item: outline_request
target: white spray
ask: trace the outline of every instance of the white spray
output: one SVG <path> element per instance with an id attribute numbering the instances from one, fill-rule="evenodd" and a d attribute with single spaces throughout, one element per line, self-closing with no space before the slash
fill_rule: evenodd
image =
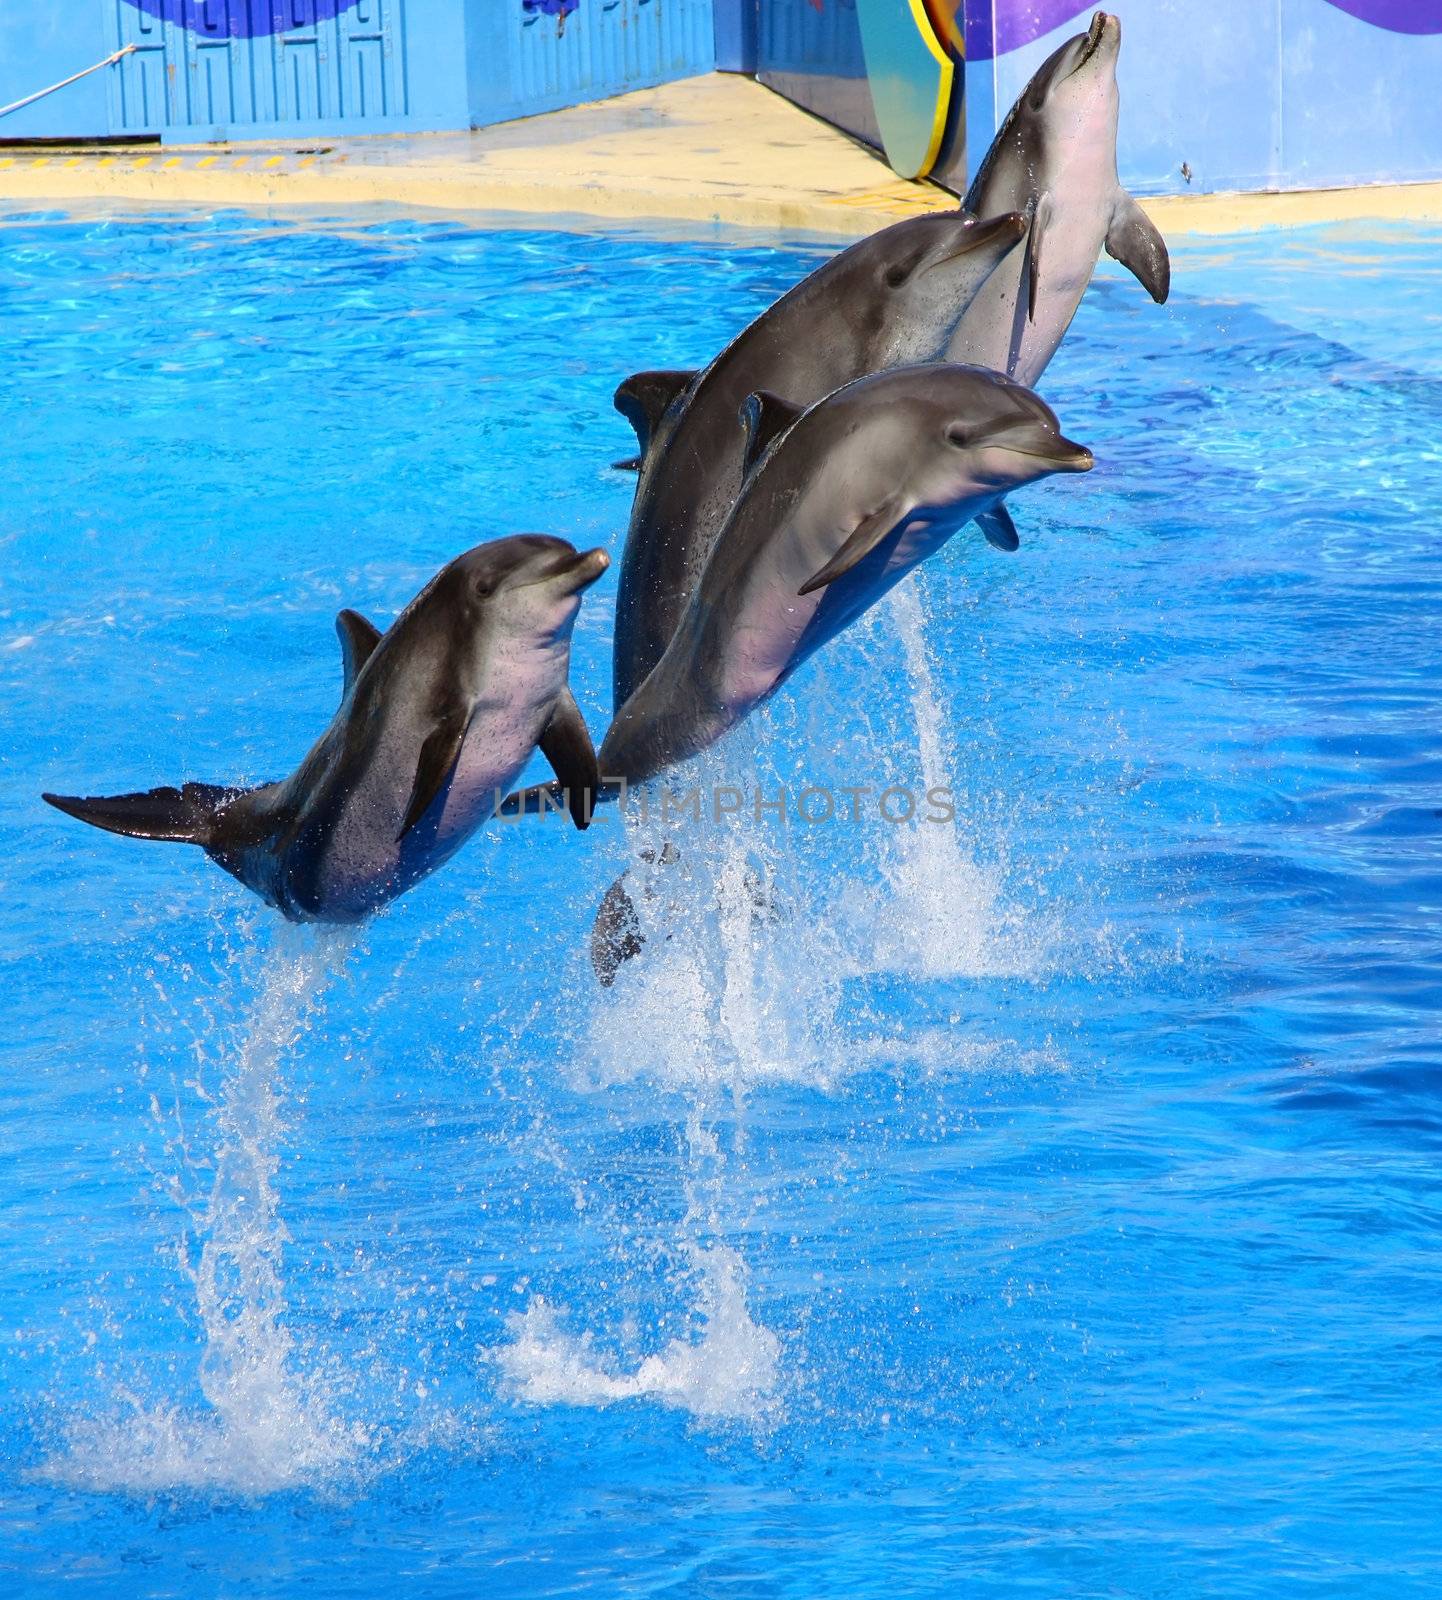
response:
<path id="1" fill-rule="evenodd" d="M 224 1068 L 213 1112 L 214 1151 L 206 1163 L 213 1175 L 206 1195 L 181 1199 L 190 1213 L 194 1242 L 181 1251 L 181 1265 L 193 1284 L 203 1340 L 199 1380 L 209 1411 L 194 1415 L 171 1403 L 150 1403 L 124 1385 L 117 1385 L 115 1414 L 76 1420 L 67 1431 L 67 1449 L 44 1469 L 47 1476 L 89 1487 L 147 1491 L 181 1486 L 260 1494 L 354 1466 L 366 1443 L 363 1429 L 336 1420 L 319 1376 L 301 1372 L 300 1353 L 287 1323 L 282 1253 L 289 1238 L 281 1214 L 277 1178 L 286 1130 L 281 1069 L 349 948 L 347 935 L 283 927 L 263 962 L 258 995 L 239 1029 L 236 1050 Z"/>
<path id="2" fill-rule="evenodd" d="M 927 977 L 1012 975 L 1030 968 L 1030 953 L 1021 946 L 1018 914 L 1004 904 L 1000 869 L 978 864 L 964 847 L 957 822 L 928 820 L 929 807 L 918 802 L 915 820 L 899 829 L 893 855 L 884 865 L 892 902 L 877 928 L 876 957 L 879 966 Z M 906 664 L 916 733 L 921 796 L 951 788 L 953 776 L 944 753 L 944 714 L 927 649 L 925 616 L 915 576 L 894 588 L 888 601 Z"/>

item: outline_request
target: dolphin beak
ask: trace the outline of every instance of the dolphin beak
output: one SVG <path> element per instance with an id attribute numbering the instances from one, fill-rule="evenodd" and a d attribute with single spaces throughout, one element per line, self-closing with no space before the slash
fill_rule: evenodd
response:
<path id="1" fill-rule="evenodd" d="M 1089 61 L 1101 53 L 1109 54 L 1114 59 L 1119 51 L 1121 40 L 1121 26 L 1119 17 L 1099 10 L 1093 17 L 1087 34 L 1084 61 Z"/>
<path id="2" fill-rule="evenodd" d="M 604 549 L 597 548 L 583 553 L 568 549 L 534 577 L 526 580 L 525 587 L 537 584 L 555 584 L 565 595 L 578 593 L 596 581 L 609 566 L 609 557 Z"/>
<path id="3" fill-rule="evenodd" d="M 1058 435 L 1051 435 L 1038 429 L 1021 432 L 1010 437 L 1003 435 L 991 441 L 996 446 L 1017 455 L 1044 463 L 1046 472 L 1085 472 L 1091 470 L 1094 464 L 1093 454 L 1086 447 Z"/>
<path id="4" fill-rule="evenodd" d="M 1028 226 L 1026 218 L 1019 213 L 1009 212 L 974 223 L 966 228 L 962 237 L 955 247 L 928 264 L 923 270 L 929 271 L 980 251 L 993 251 L 999 261 L 1024 237 Z"/>
<path id="5" fill-rule="evenodd" d="M 1120 50 L 1120 19 L 1101 10 L 1094 14 L 1086 34 L 1076 36 L 1072 42 L 1077 51 L 1075 63 L 1061 76 L 1072 77 L 1101 53 L 1104 44 L 1110 47 L 1108 51 L 1113 61 Z"/>
<path id="6" fill-rule="evenodd" d="M 597 547 L 579 555 L 568 568 L 569 585 L 571 592 L 578 592 L 596 582 L 610 565 L 610 558 L 604 549 Z"/>
<path id="7" fill-rule="evenodd" d="M 1055 442 L 1055 453 L 1042 457 L 1052 462 L 1053 470 L 1068 472 L 1083 472 L 1090 471 L 1094 465 L 1093 453 L 1086 447 L 1059 436 Z"/>
<path id="8" fill-rule="evenodd" d="M 1094 457 L 1089 449 L 1056 433 L 1034 421 L 1014 423 L 977 440 L 978 444 L 1000 449 L 1044 463 L 1047 472 L 1087 472 L 1094 466 Z"/>

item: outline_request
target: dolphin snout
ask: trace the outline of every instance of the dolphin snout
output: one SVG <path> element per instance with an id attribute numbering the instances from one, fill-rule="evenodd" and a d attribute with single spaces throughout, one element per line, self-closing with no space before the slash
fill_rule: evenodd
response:
<path id="1" fill-rule="evenodd" d="M 1026 217 L 1017 212 L 1008 212 L 969 224 L 958 244 L 931 265 L 940 265 L 975 252 L 993 252 L 1000 258 L 1012 249 L 1025 235 L 1028 225 Z"/>
<path id="2" fill-rule="evenodd" d="M 1055 453 L 1045 457 L 1053 462 L 1055 470 L 1071 472 L 1085 472 L 1091 470 L 1094 465 L 1094 456 L 1087 447 L 1059 436 L 1054 442 Z"/>
<path id="3" fill-rule="evenodd" d="M 1114 53 L 1119 49 L 1121 38 L 1121 26 L 1119 17 L 1099 10 L 1093 16 L 1086 37 L 1084 60 L 1089 60 L 1096 55 L 1104 44 Z"/>
<path id="4" fill-rule="evenodd" d="M 606 551 L 600 547 L 580 553 L 568 546 L 540 570 L 532 569 L 533 575 L 525 578 L 522 586 L 557 584 L 563 593 L 576 594 L 595 582 L 609 566 L 610 560 Z"/>
<path id="5" fill-rule="evenodd" d="M 609 554 L 603 549 L 598 547 L 582 553 L 569 564 L 569 574 L 576 589 L 587 587 L 598 579 L 608 568 L 610 564 Z"/>
<path id="6" fill-rule="evenodd" d="M 1055 422 L 1044 423 L 1039 419 L 1030 418 L 987 431 L 985 438 L 976 441 L 1045 463 L 1048 472 L 1083 472 L 1091 470 L 1094 464 L 1094 457 L 1088 448 L 1055 432 Z"/>
<path id="7" fill-rule="evenodd" d="M 1099 10 L 1094 14 L 1087 32 L 1073 37 L 1063 49 L 1064 53 L 1060 61 L 1057 81 L 1062 81 L 1075 75 L 1092 62 L 1115 63 L 1119 51 L 1121 39 L 1120 21 L 1116 16 Z"/>

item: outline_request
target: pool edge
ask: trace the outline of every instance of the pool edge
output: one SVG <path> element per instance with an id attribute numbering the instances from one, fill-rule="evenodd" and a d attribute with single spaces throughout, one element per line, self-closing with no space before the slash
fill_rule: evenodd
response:
<path id="1" fill-rule="evenodd" d="M 0 146 L 0 213 L 40 205 L 185 205 L 282 211 L 382 206 L 427 216 L 525 218 L 532 226 L 576 226 L 579 219 L 705 234 L 719 227 L 854 240 L 906 216 L 953 207 L 956 199 L 933 184 L 900 181 L 876 154 L 750 80 L 731 74 L 712 74 L 468 133 L 379 135 L 299 147 L 279 144 L 177 145 L 44 149 Z M 1143 208 L 1169 235 L 1206 235 L 1355 221 L 1442 221 L 1442 181 L 1314 190 L 1143 197 Z"/>

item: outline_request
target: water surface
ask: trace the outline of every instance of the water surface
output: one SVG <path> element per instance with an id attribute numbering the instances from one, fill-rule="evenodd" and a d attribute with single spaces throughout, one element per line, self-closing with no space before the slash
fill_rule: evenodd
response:
<path id="1" fill-rule="evenodd" d="M 1017 556 L 962 535 L 891 601 L 812 662 L 709 772 L 770 796 L 806 785 L 950 783 L 957 825 L 731 823 L 686 831 L 684 867 L 648 904 L 652 946 L 602 995 L 585 955 L 595 905 L 633 850 L 621 827 L 493 829 L 357 936 L 286 929 L 192 850 L 104 837 L 44 808 L 37 794 L 276 777 L 298 760 L 339 697 L 338 608 L 387 621 L 441 563 L 480 538 L 533 529 L 619 550 L 631 484 L 607 465 L 631 449 L 609 394 L 631 369 L 698 364 L 820 256 L 815 246 L 368 224 L 294 226 L 188 214 L 92 224 L 33 214 L 0 228 L 0 764 L 0 1004 L 0 1575 L 21 1596 L 516 1594 L 1423 1596 L 1439 1583 L 1439 1328 L 1442 682 L 1442 233 L 1316 229 L 1179 246 L 1168 308 L 1104 270 L 1044 384 L 1068 434 L 1095 449 L 1097 471 L 1016 495 Z M 573 681 L 597 733 L 603 726 L 614 577 L 585 600 Z"/>

